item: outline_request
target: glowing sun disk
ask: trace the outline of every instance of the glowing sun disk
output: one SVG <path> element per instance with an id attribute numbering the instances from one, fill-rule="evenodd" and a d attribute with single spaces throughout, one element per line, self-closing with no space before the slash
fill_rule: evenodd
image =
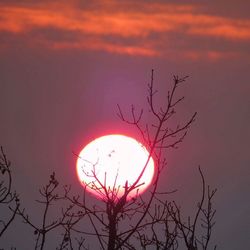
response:
<path id="1" fill-rule="evenodd" d="M 121 197 L 124 193 L 126 182 L 129 188 L 134 184 L 142 172 L 146 164 L 147 165 L 138 183 L 139 187 L 130 192 L 127 198 L 130 199 L 138 193 L 142 193 L 151 183 L 154 173 L 154 163 L 152 158 L 149 159 L 149 154 L 144 146 L 134 139 L 123 135 L 119 135 L 108 135 L 95 139 L 83 148 L 79 155 L 77 162 L 77 173 L 80 181 L 86 188 L 86 190 L 101 198 L 105 198 L 105 189 L 108 191 L 109 195 L 113 195 L 117 198 Z"/>

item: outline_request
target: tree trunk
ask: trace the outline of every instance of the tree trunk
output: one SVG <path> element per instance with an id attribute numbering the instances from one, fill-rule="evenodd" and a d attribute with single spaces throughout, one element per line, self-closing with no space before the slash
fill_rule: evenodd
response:
<path id="1" fill-rule="evenodd" d="M 109 218 L 109 235 L 108 246 L 108 250 L 113 250 L 115 249 L 116 241 L 116 232 L 117 234 L 116 227 L 116 215 L 112 214 Z"/>

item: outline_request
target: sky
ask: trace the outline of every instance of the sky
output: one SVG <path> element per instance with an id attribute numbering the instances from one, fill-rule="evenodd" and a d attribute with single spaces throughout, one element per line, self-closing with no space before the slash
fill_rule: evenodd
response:
<path id="1" fill-rule="evenodd" d="M 129 1 L 81 1 L 77 0 L 67 1 L 28 1 L 0 0 L 0 141 L 12 163 L 14 184 L 24 203 L 34 206 L 33 201 L 38 193 L 38 188 L 45 184 L 51 172 L 55 171 L 62 183 L 72 183 L 76 190 L 82 189 L 76 177 L 74 152 L 78 152 L 88 142 L 96 137 L 110 133 L 124 133 L 137 136 L 132 128 L 121 122 L 117 116 L 117 103 L 121 106 L 125 113 L 129 113 L 131 103 L 146 110 L 147 85 L 150 80 L 151 69 L 155 69 L 155 85 L 158 90 L 157 101 L 163 104 L 174 75 L 190 76 L 180 92 L 185 95 L 184 105 L 179 108 L 180 122 L 197 111 L 198 115 L 187 137 L 178 150 L 166 152 L 168 165 L 160 182 L 161 189 L 178 189 L 177 197 L 184 206 L 191 211 L 199 196 L 200 179 L 198 173 L 198 165 L 202 167 L 207 181 L 211 186 L 219 189 L 215 199 L 215 206 L 217 210 L 213 241 L 222 250 L 246 249 L 250 242 L 250 202 L 248 198 L 250 189 L 250 156 L 249 152 L 250 92 L 249 74 L 250 62 L 250 1 L 240 0 L 196 1 Z M 14 244 L 25 247 L 25 242 L 20 237 Z M 8 246 L 9 235 L 2 244 Z"/>

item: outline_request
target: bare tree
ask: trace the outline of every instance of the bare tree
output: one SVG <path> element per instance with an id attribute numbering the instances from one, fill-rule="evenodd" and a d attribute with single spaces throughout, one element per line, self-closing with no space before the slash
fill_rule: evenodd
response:
<path id="1" fill-rule="evenodd" d="M 17 213 L 19 206 L 19 200 L 17 195 L 15 191 L 13 191 L 12 186 L 12 175 L 10 165 L 11 167 L 11 163 L 7 158 L 2 147 L 1 146 L 0 153 L 0 171 L 2 176 L 0 184 L 0 207 L 1 211 L 4 207 L 12 208 L 9 210 L 10 214 L 10 217 L 5 220 L 1 218 L 0 219 L 0 237 L 3 235 L 13 221 Z"/>
<path id="2" fill-rule="evenodd" d="M 177 227 L 181 236 L 184 240 L 186 246 L 188 250 L 196 250 L 200 246 L 202 250 L 207 250 L 208 246 L 211 236 L 211 231 L 214 224 L 214 216 L 216 211 L 212 206 L 212 199 L 215 194 L 217 190 L 211 190 L 209 185 L 206 187 L 204 176 L 199 166 L 199 171 L 202 181 L 202 189 L 201 187 L 202 193 L 201 198 L 197 205 L 197 209 L 194 218 L 192 222 L 190 215 L 185 223 L 181 215 L 181 210 L 179 206 L 173 201 L 163 205 L 167 207 L 167 210 L 169 214 L 174 223 Z M 197 233 L 198 221 L 201 217 L 201 223 L 200 225 L 205 232 L 200 235 Z M 216 246 L 213 248 L 216 249 Z"/>
<path id="3" fill-rule="evenodd" d="M 157 92 L 154 89 L 154 73 L 152 70 L 151 81 L 148 85 L 148 95 L 147 100 L 150 114 L 153 116 L 154 123 L 150 124 L 143 124 L 143 116 L 144 110 L 142 109 L 137 113 L 135 108 L 132 104 L 131 111 L 131 119 L 127 119 L 124 115 L 120 106 L 118 104 L 118 116 L 124 122 L 137 128 L 149 152 L 149 156 L 142 171 L 132 184 L 124 183 L 123 194 L 120 198 L 117 195 L 117 189 L 115 187 L 107 187 L 104 180 L 103 184 L 98 178 L 95 168 L 95 163 L 93 163 L 93 168 L 91 173 L 84 173 L 94 178 L 96 182 L 91 182 L 88 187 L 97 192 L 101 197 L 104 202 L 105 207 L 97 209 L 95 208 L 87 208 L 85 204 L 72 200 L 74 203 L 83 207 L 89 211 L 89 218 L 93 217 L 91 221 L 99 241 L 102 248 L 110 250 L 117 249 L 135 249 L 134 243 L 136 238 L 140 240 L 142 246 L 146 249 L 146 245 L 158 244 L 158 249 L 164 245 L 166 249 L 174 249 L 177 245 L 177 236 L 179 236 L 179 225 L 174 220 L 175 224 L 171 231 L 167 218 L 172 218 L 172 214 L 173 210 L 167 209 L 171 206 L 164 203 L 159 209 L 163 209 L 161 213 L 155 211 L 153 216 L 151 207 L 157 196 L 157 187 L 161 171 L 166 164 L 164 157 L 164 150 L 171 148 L 176 148 L 182 142 L 186 135 L 188 129 L 195 119 L 196 112 L 185 122 L 174 127 L 169 127 L 170 121 L 176 113 L 176 107 L 183 101 L 184 97 L 176 98 L 176 93 L 179 86 L 185 82 L 186 77 L 182 78 L 174 76 L 174 81 L 171 89 L 167 94 L 166 106 L 157 109 L 155 103 L 155 96 Z M 148 164 L 150 157 L 155 158 L 155 167 L 156 173 L 149 199 L 146 201 L 139 195 L 130 201 L 127 200 L 128 195 L 133 191 L 143 185 L 140 180 Z M 157 239 L 156 226 L 163 223 L 165 226 L 166 239 L 164 244 Z M 150 226 L 154 236 L 150 241 L 141 231 Z M 103 226 L 102 234 L 97 229 Z M 129 223 L 133 217 L 133 224 Z M 101 224 L 97 226 L 97 221 Z"/>
<path id="4" fill-rule="evenodd" d="M 216 211 L 212 205 L 212 200 L 217 190 L 215 189 L 211 190 L 209 185 L 206 187 L 205 179 L 200 167 L 199 166 L 199 171 L 202 183 L 201 188 L 201 197 L 197 204 L 197 208 L 193 219 L 189 216 L 185 219 L 180 208 L 175 201 L 169 201 L 161 196 L 169 195 L 169 193 L 156 193 L 155 198 L 158 203 L 155 207 L 151 215 L 151 221 L 146 226 L 148 229 L 145 234 L 138 234 L 138 238 L 140 241 L 144 250 L 148 246 L 154 246 L 158 249 L 167 249 L 171 250 L 178 249 L 180 245 L 187 250 L 196 250 L 200 249 L 205 250 L 209 249 L 209 244 L 211 237 L 212 229 L 215 223 L 214 218 Z M 160 231 L 164 232 L 163 235 L 157 235 Z M 216 249 L 215 245 L 212 249 Z M 150 229 L 152 233 L 149 233 Z"/>
<path id="5" fill-rule="evenodd" d="M 20 206 L 17 210 L 17 214 L 20 215 L 24 223 L 30 226 L 33 230 L 35 237 L 35 244 L 34 249 L 39 250 L 45 249 L 46 238 L 49 233 L 56 230 L 62 233 L 62 239 L 57 248 L 58 249 L 74 249 L 74 245 L 72 239 L 71 231 L 74 226 L 81 221 L 86 214 L 84 210 L 75 210 L 75 206 L 74 202 L 60 204 L 55 204 L 66 199 L 62 199 L 62 195 L 60 196 L 57 191 L 58 191 L 59 183 L 55 176 L 54 171 L 50 176 L 49 183 L 40 189 L 39 188 L 39 193 L 41 197 L 36 201 L 43 206 L 43 213 L 38 217 L 42 219 L 39 225 L 35 224 L 27 213 L 25 209 L 20 209 Z M 50 219 L 49 213 L 51 208 L 56 205 L 56 213 L 59 214 L 57 218 Z M 83 241 L 81 238 L 78 242 L 79 247 L 83 245 Z M 67 190 L 67 186 L 65 186 L 63 190 Z M 59 206 L 61 209 L 58 211 Z"/>
<path id="6" fill-rule="evenodd" d="M 32 227 L 36 236 L 35 243 L 35 249 L 45 249 L 46 235 L 52 231 L 59 231 L 62 238 L 57 249 L 89 249 L 86 242 L 86 237 L 95 237 L 99 243 L 100 249 L 116 250 L 121 249 L 153 249 L 174 250 L 185 246 L 187 250 L 208 249 L 214 220 L 215 211 L 212 206 L 212 200 L 216 191 L 206 185 L 204 175 L 199 167 L 199 172 L 202 180 L 201 193 L 201 198 L 198 203 L 194 218 L 188 217 L 187 221 L 183 218 L 180 207 L 173 201 L 167 201 L 172 192 L 159 193 L 158 186 L 161 172 L 166 165 L 165 152 L 171 148 L 176 149 L 183 141 L 191 125 L 195 121 L 196 113 L 192 114 L 189 119 L 183 122 L 177 122 L 176 126 L 171 126 L 172 120 L 176 121 L 177 108 L 184 100 L 184 96 L 178 97 L 178 88 L 186 81 L 187 77 L 180 78 L 174 75 L 172 86 L 166 94 L 166 104 L 161 107 L 157 108 L 157 92 L 154 86 L 154 72 L 152 69 L 151 80 L 148 86 L 147 101 L 151 122 L 145 122 L 144 117 L 145 108 L 138 111 L 131 105 L 131 117 L 127 118 L 118 104 L 118 117 L 124 122 L 136 128 L 143 142 L 149 153 L 147 160 L 142 170 L 133 183 L 125 182 L 122 187 L 108 186 L 105 181 L 100 180 L 96 171 L 96 162 L 92 162 L 92 170 L 88 173 L 83 168 L 82 172 L 95 180 L 90 183 L 85 183 L 85 188 L 82 195 L 73 195 L 70 186 L 63 186 L 63 192 L 58 192 L 59 185 L 54 173 L 50 176 L 49 183 L 39 190 L 42 199 L 37 200 L 44 208 L 40 225 L 36 225 L 27 214 L 25 209 L 21 209 L 19 203 L 12 209 L 13 219 L 17 213 L 26 224 Z M 155 166 L 155 175 L 147 198 L 140 195 L 138 189 L 144 184 L 141 180 L 152 156 Z M 48 219 L 49 207 L 61 203 L 60 216 L 52 220 Z M 88 196 L 87 189 L 91 189 L 98 194 L 100 202 L 92 205 L 87 201 Z M 87 223 L 92 229 L 85 230 L 82 226 Z M 128 198 L 131 192 L 136 193 L 132 200 Z M 5 156 L 3 158 L 4 166 L 8 166 Z M 118 194 L 122 189 L 122 195 Z"/>

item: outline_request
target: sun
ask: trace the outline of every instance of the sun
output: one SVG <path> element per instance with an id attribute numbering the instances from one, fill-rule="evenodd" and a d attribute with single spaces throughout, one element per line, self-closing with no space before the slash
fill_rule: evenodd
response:
<path id="1" fill-rule="evenodd" d="M 145 191 L 152 181 L 154 174 L 154 162 L 151 156 L 149 159 L 149 153 L 143 145 L 133 138 L 123 135 L 115 134 L 100 137 L 87 144 L 80 153 L 76 163 L 78 177 L 80 181 L 89 192 L 100 198 L 107 198 L 107 194 L 111 198 L 120 198 L 124 193 L 125 187 L 131 187 L 141 174 L 141 177 L 138 182 L 135 189 L 130 192 L 127 199 L 130 199 L 139 193 L 140 194 Z"/>

